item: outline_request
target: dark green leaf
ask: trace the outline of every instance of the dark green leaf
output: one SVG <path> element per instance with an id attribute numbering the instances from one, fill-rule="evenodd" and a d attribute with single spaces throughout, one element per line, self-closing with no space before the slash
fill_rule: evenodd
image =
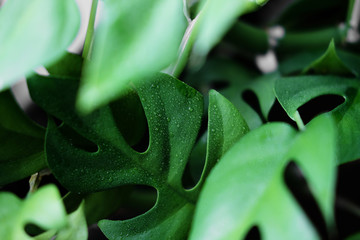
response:
<path id="1" fill-rule="evenodd" d="M 294 120 L 298 108 L 315 97 L 328 94 L 334 94 L 342 96 L 345 98 L 345 102 L 331 112 L 337 124 L 338 132 L 339 158 L 339 164 L 358 159 L 360 156 L 360 141 L 359 137 L 360 129 L 357 119 L 360 119 L 360 95 L 358 90 L 360 86 L 360 83 L 358 79 L 354 79 L 331 76 L 302 76 L 300 77 L 294 77 L 280 78 L 276 81 L 275 88 L 276 95 L 279 101 L 289 116 Z"/>
<path id="2" fill-rule="evenodd" d="M 31 94 L 34 100 L 51 114 L 62 120 L 78 133 L 98 146 L 98 152 L 89 152 L 73 146 L 68 138 L 62 134 L 62 130 L 50 121 L 47 133 L 46 145 L 47 159 L 54 174 L 65 187 L 76 192 L 85 192 L 102 190 L 126 184 L 139 184 L 153 186 L 158 192 L 158 198 L 154 208 L 139 217 L 126 221 L 100 221 L 100 226 L 104 233 L 111 239 L 126 237 L 130 238 L 155 239 L 164 238 L 181 239 L 186 237 L 197 196 L 205 177 L 216 162 L 235 140 L 241 137 L 247 130 L 247 126 L 235 108 L 218 93 L 212 91 L 209 110 L 209 120 L 208 155 L 203 177 L 194 189 L 185 190 L 182 185 L 182 177 L 184 169 L 196 139 L 200 125 L 203 112 L 202 97 L 198 92 L 181 82 L 165 74 L 159 74 L 141 84 L 137 82 L 133 84 L 143 106 L 148 123 L 150 139 L 149 148 L 143 153 L 136 152 L 128 145 L 116 125 L 113 114 L 108 106 L 99 109 L 89 115 L 81 117 L 74 111 L 75 94 L 77 83 L 70 79 L 55 79 L 37 76 L 28 81 Z M 66 97 L 60 98 L 66 93 Z"/>
<path id="3" fill-rule="evenodd" d="M 83 58 L 79 55 L 68 52 L 60 59 L 60 60 L 53 64 L 49 66 L 45 66 L 48 71 L 50 75 L 56 76 L 77 77 L 77 78 L 81 77 L 82 70 Z"/>
<path id="4" fill-rule="evenodd" d="M 79 92 L 78 106 L 81 111 L 88 112 L 101 105 L 106 104 L 120 95 L 122 91 L 130 81 L 138 80 L 142 80 L 150 75 L 163 69 L 176 60 L 178 49 L 185 30 L 185 17 L 183 16 L 182 1 L 174 0 L 162 0 L 158 1 L 152 0 L 134 0 L 130 1 L 124 0 L 109 0 L 104 2 L 104 18 L 99 26 L 95 35 L 93 54 L 90 61 L 85 64 L 85 76 Z"/>
<path id="5" fill-rule="evenodd" d="M 4 92 L 0 93 L 0 142 L 2 143 L 0 147 L 0 186 L 14 181 L 19 180 L 43 169 L 46 167 L 44 152 L 44 139 L 45 131 L 29 119 L 19 107 L 15 101 L 12 95 L 8 90 Z"/>
<path id="6" fill-rule="evenodd" d="M 51 63 L 58 59 L 64 54 L 66 49 L 74 39 L 79 28 L 80 20 L 80 15 L 74 0 L 35 0 L 29 1 L 15 0 L 8 1 L 1 9 L 0 14 L 0 21 L 1 25 L 0 32 L 0 90 L 7 88 L 24 75 L 28 74 L 35 68 L 41 65 Z"/>
<path id="7" fill-rule="evenodd" d="M 336 159 L 335 140 L 335 129 L 332 119 L 327 116 L 323 116 L 310 124 L 305 132 L 298 133 L 286 124 L 280 123 L 267 124 L 249 133 L 233 146 L 224 156 L 211 173 L 201 193 L 194 217 L 190 239 L 243 239 L 249 229 L 255 225 L 259 227 L 261 236 L 265 239 L 318 239 L 317 235 L 306 217 L 285 185 L 283 175 L 287 163 L 292 160 L 298 163 L 308 181 L 310 187 L 328 223 L 331 224 L 333 220 L 333 209 L 334 198 L 333 193 L 335 185 L 335 163 Z"/>

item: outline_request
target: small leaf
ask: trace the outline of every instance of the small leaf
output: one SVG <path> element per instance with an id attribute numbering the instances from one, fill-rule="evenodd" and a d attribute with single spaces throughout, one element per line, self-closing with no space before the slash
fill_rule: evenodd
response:
<path id="1" fill-rule="evenodd" d="M 360 96 L 359 91 L 360 83 L 358 79 L 347 78 L 331 76 L 303 76 L 299 77 L 293 77 L 279 78 L 275 84 L 275 93 L 280 103 L 288 114 L 290 118 L 295 119 L 295 115 L 298 108 L 310 100 L 322 95 L 331 94 L 339 95 L 344 97 L 345 101 L 344 103 L 333 110 L 331 112 L 337 124 L 338 132 L 339 158 L 339 163 L 343 163 L 358 159 L 360 156 L 360 141 L 359 137 L 360 129 L 357 119 L 360 119 Z"/>
<path id="2" fill-rule="evenodd" d="M 179 45 L 185 30 L 185 19 L 183 15 L 182 2 L 177 0 L 149 0 L 145 1 L 141 0 L 110 0 L 104 2 L 104 18 L 100 24 L 95 35 L 93 54 L 91 60 L 86 63 L 83 81 L 79 92 L 78 107 L 82 112 L 89 112 L 98 107 L 108 103 L 120 95 L 122 91 L 130 81 L 141 80 L 165 68 L 176 60 Z"/>
<path id="3" fill-rule="evenodd" d="M 43 169 L 47 166 L 46 163 L 44 153 L 44 141 L 45 131 L 29 119 L 20 108 L 15 101 L 10 91 L 0 92 L 0 142 L 2 143 L 0 147 L 0 186 L 14 181 L 19 180 Z"/>
<path id="4" fill-rule="evenodd" d="M 150 141 L 148 149 L 143 153 L 135 152 L 126 142 L 123 136 L 116 126 L 113 113 L 108 106 L 101 108 L 86 116 L 81 117 L 74 110 L 75 95 L 77 83 L 70 79 L 56 79 L 38 76 L 30 79 L 28 83 L 32 97 L 37 103 L 84 137 L 93 142 L 100 148 L 97 152 L 88 152 L 73 146 L 67 137 L 62 134 L 62 128 L 57 128 L 51 120 L 47 131 L 46 144 L 47 159 L 54 174 L 61 183 L 71 191 L 80 192 L 97 191 L 128 184 L 140 184 L 155 187 L 158 193 L 158 198 L 154 207 L 144 214 L 136 218 L 125 221 L 115 221 L 103 220 L 98 224 L 108 238 L 113 239 L 125 237 L 129 239 L 157 239 L 161 238 L 182 239 L 186 236 L 189 228 L 194 207 L 198 194 L 206 176 L 212 167 L 223 154 L 234 142 L 247 132 L 247 125 L 234 107 L 218 93 L 214 92 L 210 93 L 209 121 L 208 154 L 203 177 L 193 189 L 189 190 L 184 189 L 182 185 L 182 176 L 199 131 L 203 109 L 202 97 L 198 92 L 185 84 L 165 74 L 158 74 L 144 83 L 133 82 L 134 87 L 138 94 L 144 109 L 149 128 Z M 61 98 L 66 91 L 68 98 Z"/>
<path id="5" fill-rule="evenodd" d="M 0 238 L 3 240 L 11 240 L 15 239 L 20 240 L 34 239 L 25 233 L 24 228 L 26 224 L 31 223 L 35 224 L 45 230 L 54 230 L 56 231 L 66 226 L 67 222 L 65 209 L 63 207 L 60 195 L 57 189 L 54 185 L 49 185 L 39 189 L 39 190 L 24 200 L 21 200 L 11 193 L 4 192 L 0 193 L 0 219 L 7 219 L 3 221 L 0 230 Z"/>
<path id="6" fill-rule="evenodd" d="M 307 73 L 311 72 L 317 74 L 330 74 L 347 76 L 352 75 L 352 73 L 349 68 L 346 67 L 342 61 L 338 56 L 336 52 L 334 40 L 333 39 L 330 43 L 328 48 L 326 52 L 321 57 L 317 59 L 313 62 L 307 67 L 303 70 L 303 73 Z"/>
<path id="7" fill-rule="evenodd" d="M 80 20 L 80 15 L 74 0 L 35 0 L 29 1 L 15 0 L 8 1 L 1 9 L 0 14 L 0 21 L 1 25 L 0 32 L 0 90 L 5 89 L 12 85 L 17 80 L 24 75 L 28 75 L 33 69 L 42 65 L 51 63 L 58 59 L 64 54 L 66 49 L 71 43 L 75 37 L 79 28 Z"/>
<path id="8" fill-rule="evenodd" d="M 260 6 L 265 4 L 268 0 L 228 0 L 224 1 L 210 0 L 202 0 L 199 5 L 197 25 L 197 36 L 195 41 L 193 50 L 195 55 L 201 56 L 205 56 L 211 49 L 215 45 L 216 45 L 235 22 L 239 16 L 244 14 L 255 10 Z"/>
<path id="9" fill-rule="evenodd" d="M 259 228 L 261 236 L 265 239 L 318 239 L 317 234 L 289 191 L 284 183 L 283 176 L 286 165 L 292 160 L 299 164 L 326 218 L 327 222 L 331 224 L 333 220 L 332 208 L 334 201 L 333 193 L 335 184 L 335 130 L 332 120 L 327 116 L 323 116 L 310 124 L 305 132 L 298 133 L 286 124 L 280 123 L 271 123 L 252 131 L 237 142 L 224 156 L 209 176 L 201 193 L 194 217 L 190 239 L 243 239 L 250 228 L 256 224 Z"/>

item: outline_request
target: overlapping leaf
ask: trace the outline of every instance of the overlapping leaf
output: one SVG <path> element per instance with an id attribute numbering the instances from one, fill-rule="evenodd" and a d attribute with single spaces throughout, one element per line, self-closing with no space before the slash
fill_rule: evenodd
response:
<path id="1" fill-rule="evenodd" d="M 146 213 L 136 218 L 126 221 L 100 221 L 100 227 L 109 239 L 127 238 L 156 239 L 162 238 L 183 239 L 187 234 L 198 193 L 207 175 L 212 167 L 228 148 L 249 129 L 237 110 L 216 91 L 210 92 L 208 152 L 205 166 L 202 178 L 195 188 L 186 191 L 182 185 L 182 178 L 183 172 L 199 131 L 203 109 L 202 97 L 197 91 L 177 80 L 165 74 L 159 74 L 144 83 L 134 82 L 133 85 L 139 96 L 148 122 L 150 141 L 148 149 L 142 153 L 137 152 L 130 147 L 117 127 L 111 109 L 107 106 L 97 110 L 89 115 L 81 117 L 74 110 L 75 95 L 77 82 L 72 79 L 55 79 L 37 76 L 28 81 L 32 98 L 51 114 L 62 120 L 78 133 L 98 146 L 98 151 L 90 152 L 72 145 L 71 140 L 62 134 L 62 127 L 58 129 L 54 123 L 50 121 L 47 132 L 46 147 L 47 159 L 54 174 L 65 187 L 72 191 L 79 192 L 85 192 L 102 190 L 126 184 L 139 184 L 153 186 L 158 192 L 158 198 L 154 207 Z"/>
<path id="2" fill-rule="evenodd" d="M 242 239 L 253 225 L 259 226 L 260 234 L 264 239 L 318 239 L 317 234 L 286 186 L 283 179 L 284 170 L 289 161 L 293 160 L 300 166 L 319 205 L 328 223 L 331 224 L 333 220 L 332 210 L 334 201 L 333 193 L 335 184 L 335 167 L 336 157 L 335 130 L 332 119 L 328 116 L 322 116 L 310 124 L 305 132 L 298 133 L 286 124 L 278 123 L 267 124 L 249 133 L 231 148 L 212 171 L 201 193 L 194 217 L 190 239 Z"/>
<path id="3" fill-rule="evenodd" d="M 1 9 L 0 14 L 0 22 L 1 26 L 0 33 L 0 90 L 8 88 L 12 84 L 21 77 L 28 74 L 35 68 L 41 65 L 51 63 L 58 59 L 64 54 L 66 49 L 74 39 L 77 33 L 80 22 L 80 15 L 74 0 L 34 0 L 30 1 L 16 0 L 7 1 Z"/>
<path id="4" fill-rule="evenodd" d="M 210 86 L 219 85 L 224 85 L 225 87 L 219 91 L 237 107 L 245 119 L 251 129 L 258 127 L 262 124 L 262 118 L 266 119 L 275 100 L 275 96 L 273 92 L 273 88 L 275 80 L 278 76 L 277 73 L 261 76 L 257 72 L 249 70 L 244 67 L 226 59 L 210 59 L 199 72 L 189 76 L 186 80 L 188 82 L 199 89 L 206 89 Z M 243 93 L 248 90 L 254 92 L 259 101 L 260 113 L 258 113 L 243 99 Z"/>
<path id="5" fill-rule="evenodd" d="M 255 10 L 260 6 L 265 4 L 268 0 L 228 0 L 224 1 L 210 0 L 203 0 L 200 2 L 199 11 L 198 9 L 199 14 L 197 22 L 197 34 L 193 50 L 195 55 L 206 56 L 213 46 L 218 43 L 225 34 L 235 22 L 239 16 L 244 14 Z"/>
<path id="6" fill-rule="evenodd" d="M 333 76 L 300 76 L 298 77 L 293 77 L 279 78 L 275 84 L 275 92 L 278 99 L 290 118 L 294 119 L 298 108 L 312 99 L 322 95 L 331 94 L 339 95 L 344 97 L 345 102 L 333 110 L 331 113 L 337 123 L 338 133 L 339 157 L 339 164 L 358 159 L 360 156 L 360 142 L 359 138 L 360 128 L 357 119 L 360 119 L 360 95 L 359 93 L 360 81 L 357 79 L 346 78 Z"/>
<path id="7" fill-rule="evenodd" d="M 2 240 L 11 240 L 16 239 L 20 240 L 37 239 L 49 239 L 58 233 L 56 240 L 57 239 L 77 239 L 82 240 L 87 239 L 87 230 L 86 223 L 84 220 L 82 207 L 67 217 L 60 195 L 57 189 L 54 185 L 49 185 L 39 189 L 38 191 L 29 196 L 23 201 L 11 193 L 4 192 L 0 194 L 0 219 L 6 219 L 6 221 L 1 221 L 0 236 Z M 47 231 L 47 232 L 31 238 L 25 231 L 25 226 L 30 223 L 38 226 Z"/>
<path id="8" fill-rule="evenodd" d="M 88 62 L 85 68 L 85 74 L 79 95 L 78 108 L 85 112 L 88 112 L 101 105 L 106 104 L 118 97 L 129 81 L 146 78 L 152 74 L 165 68 L 176 60 L 178 49 L 185 30 L 185 17 L 183 16 L 182 1 L 174 0 L 134 0 L 130 1 L 124 0 L 110 0 L 104 2 L 104 17 L 95 34 L 94 46 L 92 60 Z"/>
<path id="9" fill-rule="evenodd" d="M 17 104 L 10 91 L 0 92 L 0 140 L 1 144 L 0 149 L 0 186 L 14 181 L 19 180 L 43 169 L 46 167 L 44 152 L 44 142 L 45 130 L 30 120 L 24 113 Z"/>

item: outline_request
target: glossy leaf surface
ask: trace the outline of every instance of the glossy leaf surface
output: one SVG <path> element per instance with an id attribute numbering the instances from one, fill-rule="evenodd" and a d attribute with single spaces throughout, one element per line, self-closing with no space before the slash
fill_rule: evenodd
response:
<path id="1" fill-rule="evenodd" d="M 80 15 L 76 4 L 74 0 L 34 0 L 30 1 L 18 0 L 12 0 L 5 3 L 0 12 L 0 22 L 1 26 L 0 33 L 0 90 L 8 88 L 20 78 L 30 73 L 33 69 L 42 65 L 51 63 L 58 59 L 65 53 L 66 49 L 73 41 L 78 31 L 80 23 Z"/>
<path id="2" fill-rule="evenodd" d="M 218 93 L 212 91 L 209 112 L 209 140 L 207 161 L 202 179 L 193 190 L 185 190 L 181 182 L 184 169 L 196 139 L 199 130 L 203 109 L 202 97 L 197 91 L 177 80 L 165 74 L 158 74 L 142 84 L 133 83 L 141 101 L 148 122 L 150 139 L 148 150 L 142 153 L 137 152 L 128 145 L 115 123 L 113 114 L 108 106 L 99 109 L 89 115 L 81 117 L 73 109 L 75 98 L 75 91 L 77 83 L 71 79 L 55 79 L 37 76 L 29 80 L 31 94 L 34 100 L 51 114 L 62 120 L 73 128 L 77 133 L 98 146 L 98 150 L 94 152 L 88 152 L 73 145 L 62 133 L 62 127 L 58 128 L 51 120 L 47 132 L 46 147 L 47 159 L 52 170 L 61 183 L 71 191 L 80 192 L 97 191 L 127 184 L 140 184 L 154 187 L 158 192 L 158 198 L 154 207 L 146 213 L 136 218 L 125 221 L 111 221 L 105 220 L 99 223 L 102 230 L 108 238 L 113 239 L 125 237 L 129 239 L 136 238 L 147 239 L 170 238 L 181 239 L 187 235 L 192 214 L 199 190 L 211 168 L 229 147 L 247 131 L 247 125 L 234 107 Z M 64 91 L 68 97 L 58 100 Z"/>
<path id="3" fill-rule="evenodd" d="M 332 209 L 334 201 L 333 193 L 335 184 L 335 163 L 336 159 L 335 140 L 335 129 L 331 118 L 323 116 L 309 125 L 305 132 L 298 133 L 289 126 L 281 123 L 271 123 L 252 131 L 235 144 L 224 156 L 211 173 L 201 193 L 194 217 L 190 239 L 243 239 L 250 228 L 255 225 L 259 227 L 262 239 L 318 239 L 317 234 L 285 184 L 283 177 L 284 169 L 289 161 L 294 160 L 300 167 L 308 181 L 310 187 L 329 225 L 333 222 Z"/>
<path id="4" fill-rule="evenodd" d="M 86 64 L 84 77 L 79 94 L 78 105 L 79 109 L 85 112 L 88 112 L 99 106 L 106 104 L 121 94 L 123 90 L 130 81 L 141 80 L 148 78 L 152 74 L 165 68 L 176 60 L 178 49 L 185 30 L 185 18 L 183 15 L 182 2 L 177 0 L 147 0 L 149 1 L 135 0 L 130 1 L 124 0 L 110 0 L 104 2 L 104 17 L 97 30 L 95 36 L 93 53 L 90 61 Z"/>

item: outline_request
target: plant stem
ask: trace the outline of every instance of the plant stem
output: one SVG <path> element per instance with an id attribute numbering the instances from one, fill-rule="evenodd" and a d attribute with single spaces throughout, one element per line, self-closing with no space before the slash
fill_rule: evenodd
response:
<path id="1" fill-rule="evenodd" d="M 304 131 L 305 130 L 305 126 L 298 111 L 296 111 L 295 114 L 294 119 L 300 131 Z"/>
<path id="2" fill-rule="evenodd" d="M 90 59 L 92 48 L 93 41 L 94 37 L 94 29 L 96 14 L 97 10 L 98 0 L 93 0 L 92 3 L 91 9 L 88 26 L 86 36 L 82 55 L 84 59 Z"/>

